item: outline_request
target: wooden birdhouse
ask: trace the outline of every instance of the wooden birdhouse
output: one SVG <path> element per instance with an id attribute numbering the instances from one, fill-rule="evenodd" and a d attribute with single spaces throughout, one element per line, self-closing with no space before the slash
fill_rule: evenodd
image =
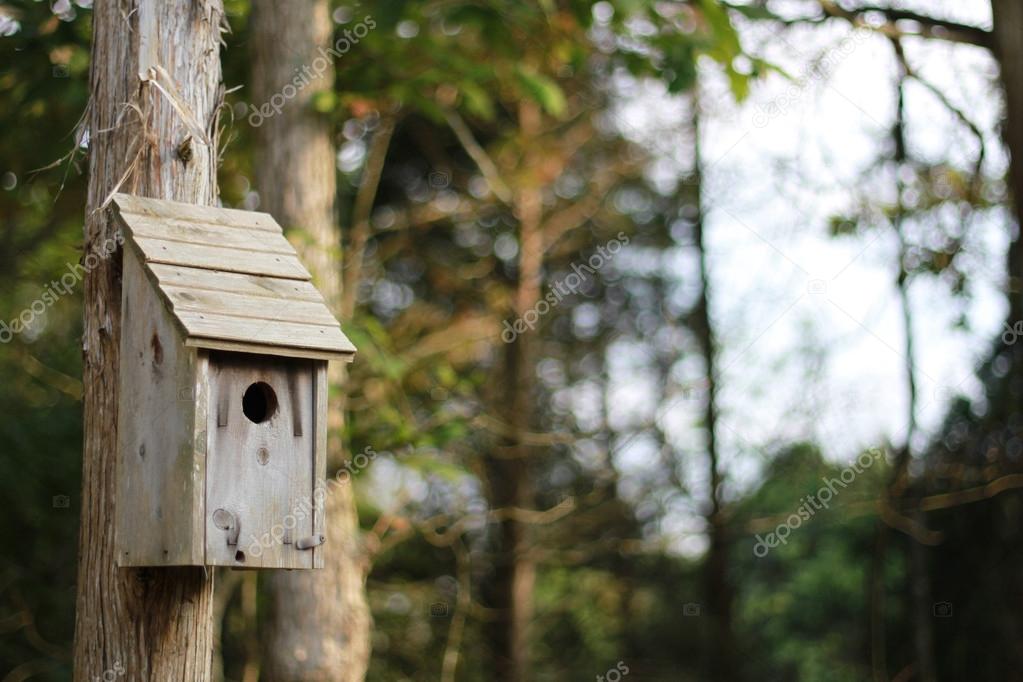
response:
<path id="1" fill-rule="evenodd" d="M 114 198 L 114 214 L 124 234 L 115 543 L 120 566 L 217 565 L 254 568 L 317 568 L 323 565 L 326 447 L 327 361 L 337 359 L 350 361 L 355 352 L 277 223 L 269 214 L 198 206 L 120 194 Z"/>

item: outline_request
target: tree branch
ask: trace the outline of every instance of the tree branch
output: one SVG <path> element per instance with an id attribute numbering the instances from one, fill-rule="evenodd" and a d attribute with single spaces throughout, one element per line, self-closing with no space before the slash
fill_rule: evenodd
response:
<path id="1" fill-rule="evenodd" d="M 378 189 L 387 152 L 396 122 L 392 115 L 380 117 L 379 127 L 371 141 L 364 169 L 353 207 L 352 220 L 352 235 L 350 245 L 350 253 L 347 259 L 342 290 L 341 316 L 343 320 L 350 320 L 354 313 L 358 286 L 361 275 L 364 254 L 370 231 L 370 221 L 374 200 Z"/>
<path id="2" fill-rule="evenodd" d="M 842 8 L 832 0 L 817 0 L 825 15 L 846 20 L 855 25 L 873 29 L 895 38 L 906 36 L 916 36 L 979 46 L 994 52 L 995 48 L 992 33 L 986 29 L 957 22 L 938 18 L 903 9 L 870 5 L 862 5 L 850 10 Z M 865 14 L 877 13 L 882 15 L 888 20 L 880 26 L 873 26 L 865 22 Z M 911 21 L 920 25 L 919 32 L 906 32 L 895 25 L 900 21 Z"/>
<path id="3" fill-rule="evenodd" d="M 483 148 L 475 139 L 467 124 L 455 111 L 445 110 L 444 115 L 449 126 L 464 149 L 480 170 L 492 191 L 503 203 L 510 204 L 512 200 L 512 193 L 508 186 L 501 177 L 496 165 Z"/>

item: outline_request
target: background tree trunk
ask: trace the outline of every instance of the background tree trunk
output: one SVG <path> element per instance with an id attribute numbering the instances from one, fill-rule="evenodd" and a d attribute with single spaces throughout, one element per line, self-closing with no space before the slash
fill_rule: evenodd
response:
<path id="1" fill-rule="evenodd" d="M 494 524 L 494 571 L 487 587 L 489 605 L 495 615 L 487 627 L 487 637 L 491 651 L 493 678 L 502 682 L 521 682 L 529 678 L 530 625 L 533 617 L 533 597 L 537 566 L 532 555 L 528 525 L 513 516 L 509 516 Z M 535 370 L 531 332 L 527 330 L 504 347 L 501 386 L 494 393 L 494 410 L 508 426 L 508 435 L 484 460 L 487 494 L 492 509 L 532 508 L 534 501 L 531 473 L 531 452 L 526 440 L 533 418 L 533 378 Z M 536 151 L 541 124 L 540 109 L 534 102 L 522 102 L 519 107 L 519 130 L 524 146 L 530 149 L 522 166 L 526 170 L 514 194 L 513 209 L 519 224 L 520 249 L 517 280 L 513 302 L 515 317 L 520 318 L 537 304 L 540 297 L 544 251 L 542 226 L 543 212 L 541 182 L 538 171 L 541 154 Z"/>
<path id="2" fill-rule="evenodd" d="M 706 517 L 709 534 L 709 544 L 704 567 L 704 578 L 708 604 L 708 615 L 712 621 L 712 634 L 709 667 L 712 679 L 721 682 L 736 679 L 736 666 L 732 617 L 734 596 L 729 576 L 729 536 L 722 498 L 723 477 L 718 448 L 717 365 L 717 342 L 710 312 L 710 294 L 711 284 L 708 270 L 702 187 L 702 162 L 700 140 L 700 104 L 698 94 L 694 94 L 692 118 L 693 149 L 694 153 L 693 172 L 695 216 L 693 222 L 693 240 L 698 252 L 700 291 L 694 311 L 693 326 L 705 367 L 707 393 L 703 408 L 703 418 L 706 437 L 707 467 L 709 486 L 709 509 Z"/>
<path id="3" fill-rule="evenodd" d="M 327 537 L 324 569 L 313 571 L 269 572 L 264 578 L 270 605 L 266 631 L 265 665 L 271 681 L 361 681 L 369 663 L 371 619 L 365 595 L 366 560 L 359 540 L 358 521 L 351 483 L 333 487 L 325 500 Z M 310 79 L 278 114 L 264 120 L 260 128 L 256 173 L 262 209 L 271 213 L 284 226 L 321 292 L 335 313 L 341 312 L 341 289 L 340 231 L 335 218 L 335 149 L 328 120 L 312 111 L 311 100 L 316 93 L 333 88 L 332 66 L 318 78 Z M 326 0 L 287 2 L 256 0 L 253 4 L 252 27 L 253 55 L 253 102 L 258 108 L 322 55 L 317 48 L 330 45 L 333 27 Z M 343 463 L 340 432 L 343 422 L 343 406 L 335 398 L 329 408 L 329 474 Z M 335 387 L 343 381 L 344 367 L 339 363 L 331 363 L 330 380 Z"/>
<path id="4" fill-rule="evenodd" d="M 217 116 L 222 96 L 219 50 L 223 9 L 220 0 L 144 0 L 96 3 L 93 24 L 91 105 L 86 122 L 90 136 L 89 183 L 84 232 L 85 253 L 102 253 L 106 241 L 114 239 L 117 229 L 101 205 L 124 177 L 120 191 L 211 206 L 216 202 Z M 121 297 L 121 264 L 119 251 L 84 275 L 83 379 L 84 439 L 74 658 L 74 679 L 91 680 L 121 673 L 126 680 L 193 681 L 209 679 L 212 655 L 212 573 L 200 567 L 149 569 L 116 569 L 113 540 Z M 198 139 L 162 91 L 138 78 L 142 45 L 150 46 L 153 60 L 167 71 L 183 104 L 206 133 L 210 145 Z"/>
<path id="5" fill-rule="evenodd" d="M 992 0 L 994 54 L 999 63 L 1006 100 L 1006 113 L 1003 136 L 1010 153 L 1010 185 L 1018 226 L 1023 230 L 1023 5 L 1016 0 Z M 1023 318 L 1023 238 L 1017 233 L 1010 246 L 1008 256 L 1009 294 L 1009 324 Z"/>

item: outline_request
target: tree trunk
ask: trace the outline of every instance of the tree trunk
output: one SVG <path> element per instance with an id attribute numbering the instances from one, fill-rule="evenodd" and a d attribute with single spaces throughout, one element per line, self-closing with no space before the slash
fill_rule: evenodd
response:
<path id="1" fill-rule="evenodd" d="M 223 9 L 220 0 L 131 0 L 96 3 L 93 24 L 90 107 L 87 122 L 90 135 L 89 183 L 84 232 L 85 253 L 101 253 L 118 231 L 102 203 L 125 177 L 119 191 L 210 206 L 216 202 L 217 116 L 222 97 L 219 51 Z M 74 678 L 82 681 L 120 675 L 132 681 L 209 680 L 212 656 L 212 573 L 200 567 L 147 569 L 116 569 L 113 538 L 121 300 L 121 253 L 102 259 L 84 275 L 83 379 L 84 439 L 74 662 Z M 173 84 L 161 83 L 170 95 L 139 79 L 140 66 L 161 65 Z M 194 123 L 188 125 L 169 97 L 178 96 Z"/>
<path id="2" fill-rule="evenodd" d="M 707 516 L 709 535 L 709 546 L 704 569 L 705 584 L 712 635 L 710 658 L 711 679 L 723 682 L 736 679 L 732 618 L 733 593 L 729 576 L 729 537 L 721 499 L 723 479 L 720 466 L 717 433 L 717 344 L 710 314 L 710 284 L 707 261 L 707 253 L 702 206 L 702 159 L 700 154 L 699 97 L 694 94 L 692 120 L 695 196 L 694 242 L 698 251 L 700 292 L 694 312 L 694 329 L 704 361 L 707 391 L 704 407 L 704 418 L 709 486 L 709 510 Z"/>
<path id="3" fill-rule="evenodd" d="M 533 617 L 533 597 L 536 572 L 527 525 L 514 517 L 506 517 L 494 526 L 494 572 L 488 587 L 489 606 L 494 610 L 494 617 L 487 627 L 494 679 L 504 682 L 522 682 L 529 678 L 530 625 Z M 509 436 L 483 461 L 491 509 L 531 508 L 533 504 L 529 446 L 525 442 L 533 417 L 532 392 L 534 371 L 531 332 L 526 331 L 505 346 L 501 387 L 495 394 L 495 410 L 509 426 Z M 514 194 L 514 211 L 520 227 L 520 251 L 513 312 L 520 318 L 535 306 L 540 297 L 544 249 L 542 227 L 543 208 L 540 181 L 536 170 L 540 165 L 536 153 L 530 153 L 522 166 L 529 170 Z M 519 105 L 519 126 L 524 148 L 536 148 L 542 115 L 534 102 L 524 102 Z"/>
<path id="4" fill-rule="evenodd" d="M 268 572 L 265 583 L 270 603 L 266 628 L 266 667 L 269 679 L 280 682 L 293 680 L 343 682 L 362 680 L 369 662 L 371 620 L 365 596 L 366 561 L 359 539 L 357 514 L 351 483 L 332 486 L 325 500 L 326 522 L 325 568 L 315 571 Z M 256 173 L 262 209 L 271 213 L 285 227 L 328 304 L 337 314 L 341 307 L 340 231 L 335 218 L 335 151 L 329 121 L 311 110 L 311 98 L 333 86 L 333 67 L 329 67 L 318 77 L 308 79 L 274 116 L 261 120 Z M 258 107 L 277 93 L 288 94 L 305 66 L 315 70 L 315 60 L 324 58 L 318 48 L 329 48 L 333 31 L 327 0 L 288 2 L 257 0 L 253 4 L 252 26 L 253 58 L 253 104 Z M 335 399 L 328 408 L 329 470 L 343 465 L 340 432 L 343 422 L 343 406 Z M 332 362 L 329 377 L 335 387 L 343 381 L 344 366 Z"/>
<path id="5" fill-rule="evenodd" d="M 999 62 L 1002 82 L 1006 98 L 1006 114 L 1004 123 L 1003 136 L 1010 153 L 1010 185 L 1019 230 L 1023 230 L 1023 5 L 1017 0 L 992 0 L 993 32 L 996 58 Z M 1009 325 L 1023 318 L 1023 240 L 1018 231 L 1009 248 L 1008 260 L 1009 290 Z"/>

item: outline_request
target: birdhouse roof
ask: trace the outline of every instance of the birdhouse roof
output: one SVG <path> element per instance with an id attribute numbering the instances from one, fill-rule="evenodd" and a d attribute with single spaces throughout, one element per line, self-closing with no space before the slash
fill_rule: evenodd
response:
<path id="1" fill-rule="evenodd" d="M 356 349 L 346 336 L 276 221 L 267 213 L 217 208 L 117 194 L 112 201 L 126 239 L 142 262 L 149 278 L 184 333 L 186 346 L 284 356 L 350 360 Z"/>

